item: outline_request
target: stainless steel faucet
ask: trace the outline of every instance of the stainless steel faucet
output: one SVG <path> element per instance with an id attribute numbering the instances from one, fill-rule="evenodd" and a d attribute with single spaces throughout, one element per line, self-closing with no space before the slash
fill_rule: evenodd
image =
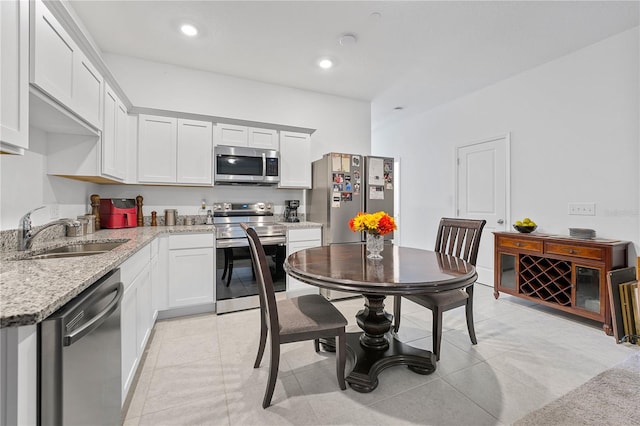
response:
<path id="1" fill-rule="evenodd" d="M 18 250 L 23 251 L 31 249 L 34 237 L 44 230 L 52 226 L 59 225 L 74 225 L 78 222 L 73 219 L 64 218 L 49 223 L 40 228 L 36 232 L 32 233 L 32 223 L 30 217 L 32 213 L 45 207 L 45 205 L 27 212 L 20 220 L 17 239 L 18 241 Z"/>

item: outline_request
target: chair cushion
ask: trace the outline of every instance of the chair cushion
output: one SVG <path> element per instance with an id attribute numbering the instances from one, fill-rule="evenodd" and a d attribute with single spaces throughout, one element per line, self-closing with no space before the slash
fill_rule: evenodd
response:
<path id="1" fill-rule="evenodd" d="M 277 301 L 278 316 L 281 335 L 337 328 L 347 326 L 347 321 L 337 308 L 323 297 L 319 295 L 305 295 L 296 298 L 280 300 Z"/>
<path id="2" fill-rule="evenodd" d="M 439 293 L 431 293 L 427 295 L 416 295 L 406 296 L 406 298 L 425 307 L 430 308 L 434 306 L 447 307 L 451 305 L 459 306 L 465 304 L 469 296 L 465 290 L 452 290 Z"/>

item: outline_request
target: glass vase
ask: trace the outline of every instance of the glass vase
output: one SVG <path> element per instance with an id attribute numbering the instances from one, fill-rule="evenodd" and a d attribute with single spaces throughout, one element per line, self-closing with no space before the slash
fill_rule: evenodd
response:
<path id="1" fill-rule="evenodd" d="M 367 233 L 366 240 L 366 248 L 368 252 L 367 258 L 372 259 L 383 259 L 381 253 L 383 249 L 384 238 L 380 235 Z"/>

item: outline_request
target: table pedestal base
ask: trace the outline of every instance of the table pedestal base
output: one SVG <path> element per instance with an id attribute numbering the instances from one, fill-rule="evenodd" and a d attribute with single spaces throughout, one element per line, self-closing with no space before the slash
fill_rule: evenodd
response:
<path id="1" fill-rule="evenodd" d="M 373 391 L 378 385 L 378 376 L 380 372 L 389 367 L 397 365 L 407 365 L 413 371 L 419 374 L 432 374 L 436 369 L 436 357 L 432 352 L 412 347 L 397 340 L 392 333 L 386 333 L 385 337 L 390 342 L 387 349 L 374 351 L 368 348 L 363 348 L 360 343 L 362 332 L 347 333 L 347 353 L 354 367 L 345 379 L 356 392 L 367 393 Z"/>

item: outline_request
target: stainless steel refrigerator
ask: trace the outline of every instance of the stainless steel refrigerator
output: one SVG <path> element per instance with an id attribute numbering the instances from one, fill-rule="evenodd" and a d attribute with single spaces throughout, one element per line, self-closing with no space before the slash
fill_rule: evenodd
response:
<path id="1" fill-rule="evenodd" d="M 312 164 L 312 187 L 307 201 L 309 205 L 309 220 L 323 224 L 323 245 L 353 243 L 359 243 L 365 240 L 364 233 L 352 232 L 348 226 L 349 220 L 359 212 L 372 213 L 383 210 L 393 217 L 394 207 L 394 158 L 344 153 L 328 153 Z M 330 299 L 354 296 L 352 294 L 321 289 L 321 294 Z M 385 242 L 390 244 L 393 237 L 393 233 L 385 235 Z"/>

